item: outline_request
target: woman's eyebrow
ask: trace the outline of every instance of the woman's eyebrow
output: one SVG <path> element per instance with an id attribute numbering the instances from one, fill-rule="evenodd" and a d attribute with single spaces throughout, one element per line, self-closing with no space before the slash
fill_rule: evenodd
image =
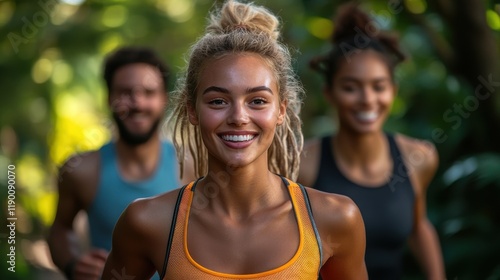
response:
<path id="1" fill-rule="evenodd" d="M 211 91 L 223 93 L 230 93 L 230 91 L 228 89 L 216 86 L 210 86 L 204 90 L 202 94 L 204 94 Z M 272 94 L 273 92 L 269 87 L 265 86 L 258 86 L 256 87 L 249 88 L 245 91 L 248 93 L 250 93 L 262 91 L 266 91 Z"/>
<path id="2" fill-rule="evenodd" d="M 343 82 L 363 82 L 363 80 L 361 79 L 356 78 L 352 77 L 342 77 L 340 80 Z M 367 80 L 370 82 L 375 82 L 375 83 L 379 82 L 390 81 L 390 78 L 386 77 L 377 77 L 375 78 Z"/>
<path id="3" fill-rule="evenodd" d="M 250 93 L 262 91 L 266 91 L 272 94 L 273 92 L 269 87 L 265 86 L 258 86 L 256 87 L 255 87 L 247 89 L 247 93 Z"/>
<path id="4" fill-rule="evenodd" d="M 211 91 L 219 92 L 224 93 L 229 93 L 229 90 L 221 87 L 213 86 L 211 86 L 207 88 L 203 91 L 202 95 L 203 94 L 204 94 Z"/>

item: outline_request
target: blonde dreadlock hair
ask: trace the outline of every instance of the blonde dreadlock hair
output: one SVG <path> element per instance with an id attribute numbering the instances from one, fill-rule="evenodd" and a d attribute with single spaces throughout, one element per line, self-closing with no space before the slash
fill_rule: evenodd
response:
<path id="1" fill-rule="evenodd" d="M 283 125 L 277 126 L 275 136 L 268 152 L 269 171 L 285 176 L 293 180 L 297 178 L 301 150 L 303 145 L 303 138 L 299 113 L 304 92 L 292 68 L 290 54 L 286 46 L 279 42 L 279 21 L 276 16 L 263 7 L 229 0 L 218 10 L 210 16 L 206 32 L 190 49 L 187 69 L 178 81 L 176 88 L 172 93 L 170 104 L 172 108 L 167 115 L 167 124 L 170 130 L 177 153 L 182 177 L 184 166 L 184 160 L 189 152 L 194 160 L 194 169 L 197 176 L 205 176 L 208 171 L 207 160 L 208 152 L 202 141 L 201 134 L 198 127 L 191 124 L 188 118 L 188 106 L 195 107 L 196 91 L 200 74 L 206 62 L 230 54 L 247 52 L 260 55 L 269 65 L 275 74 L 275 79 L 278 84 L 280 102 L 287 102 L 287 107 Z"/>

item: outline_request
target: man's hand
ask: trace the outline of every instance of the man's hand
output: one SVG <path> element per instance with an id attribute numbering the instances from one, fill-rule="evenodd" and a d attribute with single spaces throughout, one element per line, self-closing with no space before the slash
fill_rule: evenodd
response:
<path id="1" fill-rule="evenodd" d="M 101 249 L 93 249 L 80 257 L 76 262 L 72 270 L 72 279 L 77 280 L 97 280 L 101 279 L 101 275 L 108 255 L 108 251 Z"/>

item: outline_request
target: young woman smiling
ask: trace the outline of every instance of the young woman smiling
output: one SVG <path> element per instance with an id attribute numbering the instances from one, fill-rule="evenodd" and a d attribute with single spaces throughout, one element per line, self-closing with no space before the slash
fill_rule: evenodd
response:
<path id="1" fill-rule="evenodd" d="M 360 209 L 366 227 L 366 262 L 369 279 L 402 279 L 402 260 L 406 241 L 421 264 L 428 279 L 445 279 L 442 257 L 436 233 L 426 214 L 426 190 L 433 177 L 438 166 L 438 155 L 431 143 L 399 134 L 387 133 L 383 128 L 397 93 L 397 87 L 394 76 L 394 67 L 405 58 L 398 46 L 397 38 L 385 34 L 372 25 L 376 23 L 355 4 L 347 4 L 339 9 L 332 38 L 333 47 L 330 53 L 312 61 L 312 66 L 324 76 L 326 83 L 323 93 L 326 100 L 335 108 L 338 124 L 337 133 L 322 138 L 307 140 L 303 151 L 298 182 L 322 191 L 345 195 L 351 198 Z"/>
<path id="2" fill-rule="evenodd" d="M 320 273 L 326 279 L 367 279 L 364 261 L 365 238 L 363 221 L 357 207 L 349 198 L 302 187 L 293 181 L 297 174 L 302 144 L 301 122 L 299 116 L 302 91 L 291 68 L 291 59 L 286 47 L 278 41 L 278 19 L 263 7 L 229 0 L 212 16 L 205 35 L 191 47 L 187 70 L 172 100 L 169 121 L 175 137 L 175 144 L 181 159 L 189 152 L 194 160 L 199 179 L 182 188 L 154 198 L 139 200 L 131 204 L 123 214 L 116 226 L 113 239 L 113 246 L 106 263 L 103 278 L 110 279 L 118 273 L 139 279 L 147 279 L 156 271 L 165 279 L 306 279 L 315 280 Z"/>

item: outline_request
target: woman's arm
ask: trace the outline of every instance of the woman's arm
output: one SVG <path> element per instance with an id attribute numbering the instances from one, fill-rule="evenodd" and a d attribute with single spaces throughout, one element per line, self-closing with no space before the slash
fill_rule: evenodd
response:
<path id="1" fill-rule="evenodd" d="M 154 275 L 155 268 L 149 257 L 152 252 L 149 252 L 150 248 L 148 245 L 152 234 L 150 225 L 145 209 L 146 200 L 138 200 L 129 205 L 120 217 L 114 229 L 113 236 L 112 249 L 107 259 L 104 269 L 102 279 L 106 280 L 115 279 L 132 279 L 136 280 L 149 279 Z"/>
<path id="2" fill-rule="evenodd" d="M 311 202 L 313 209 L 314 217 L 320 233 L 323 249 L 323 257 L 326 261 L 321 268 L 321 275 L 323 279 L 332 279 L 359 280 L 368 279 L 366 268 L 364 260 L 366 243 L 364 223 L 360 211 L 354 202 L 349 197 L 312 190 L 307 190 L 311 198 Z"/>
<path id="3" fill-rule="evenodd" d="M 425 273 L 427 279 L 432 280 L 441 280 L 446 279 L 442 255 L 438 237 L 434 227 L 427 217 L 426 206 L 426 197 L 427 189 L 431 182 L 439 165 L 439 158 L 435 148 L 432 143 L 404 137 L 401 137 L 405 161 L 408 166 L 410 177 L 414 186 L 415 194 L 414 226 L 409 241 L 409 245 L 412 252 Z"/>
<path id="4" fill-rule="evenodd" d="M 427 279 L 432 280 L 442 280 L 446 279 L 442 257 L 438 238 L 434 228 L 427 218 L 420 220 L 409 239 L 409 245 L 411 250 L 420 264 L 424 271 Z"/>

